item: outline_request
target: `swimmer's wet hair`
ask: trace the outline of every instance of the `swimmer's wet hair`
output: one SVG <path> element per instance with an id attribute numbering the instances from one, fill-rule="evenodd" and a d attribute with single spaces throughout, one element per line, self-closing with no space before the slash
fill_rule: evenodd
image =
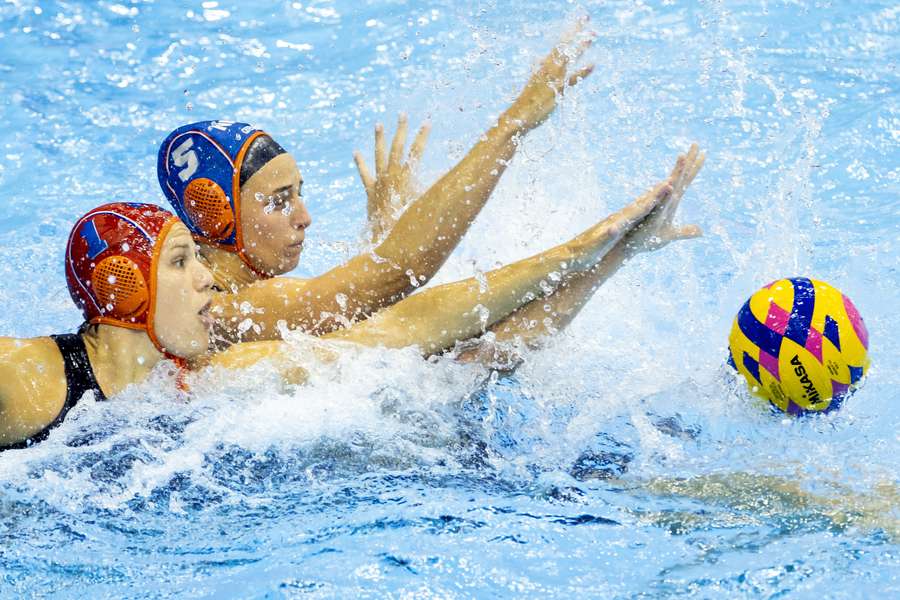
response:
<path id="1" fill-rule="evenodd" d="M 278 155 L 286 153 L 285 149 L 268 135 L 262 135 L 253 140 L 248 149 L 243 159 L 241 166 L 239 181 L 241 187 L 259 170 L 266 164 Z"/>

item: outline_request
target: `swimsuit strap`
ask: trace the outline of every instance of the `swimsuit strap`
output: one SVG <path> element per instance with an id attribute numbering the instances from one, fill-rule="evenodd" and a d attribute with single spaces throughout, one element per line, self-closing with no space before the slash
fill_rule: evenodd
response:
<path id="1" fill-rule="evenodd" d="M 86 392 L 90 391 L 94 392 L 94 397 L 98 402 L 107 400 L 97 381 L 88 357 L 83 339 L 79 334 L 50 335 L 57 345 L 63 358 L 67 385 L 67 394 L 64 404 L 56 418 L 39 432 L 27 439 L 16 443 L 0 447 L 0 450 L 23 448 L 28 447 L 47 438 L 50 431 L 61 423 L 67 414 L 80 400 Z"/>
<path id="2" fill-rule="evenodd" d="M 60 422 L 65 415 L 81 398 L 87 391 L 94 391 L 96 401 L 105 401 L 106 399 L 97 381 L 86 350 L 82 336 L 78 334 L 63 334 L 49 336 L 54 340 L 63 356 L 68 389 L 67 397 L 63 410 L 57 418 Z"/>

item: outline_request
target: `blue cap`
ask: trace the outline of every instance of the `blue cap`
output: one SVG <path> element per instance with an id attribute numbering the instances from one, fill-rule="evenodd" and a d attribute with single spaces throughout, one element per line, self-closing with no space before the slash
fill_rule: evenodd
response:
<path id="1" fill-rule="evenodd" d="M 241 163 L 252 141 L 265 133 L 249 124 L 217 120 L 203 121 L 182 126 L 172 132 L 161 145 L 158 156 L 158 178 L 163 191 L 175 211 L 197 240 L 222 247 L 240 255 L 246 264 L 252 268 L 244 254 L 240 223 L 240 181 Z"/>

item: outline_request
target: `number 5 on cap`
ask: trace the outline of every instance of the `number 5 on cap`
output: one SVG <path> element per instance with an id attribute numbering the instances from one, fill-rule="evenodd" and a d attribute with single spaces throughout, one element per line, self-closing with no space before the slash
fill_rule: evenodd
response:
<path id="1" fill-rule="evenodd" d="M 176 167 L 186 167 L 177 174 L 182 181 L 187 181 L 197 170 L 199 163 L 196 153 L 192 150 L 193 142 L 192 138 L 189 137 L 173 151 L 172 160 Z"/>

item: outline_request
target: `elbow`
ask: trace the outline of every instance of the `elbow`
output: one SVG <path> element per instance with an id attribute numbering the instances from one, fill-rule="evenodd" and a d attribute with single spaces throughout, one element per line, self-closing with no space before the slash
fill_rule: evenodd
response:
<path id="1" fill-rule="evenodd" d="M 381 279 L 381 285 L 385 293 L 381 294 L 379 298 L 374 298 L 368 312 L 371 313 L 400 301 L 410 295 L 431 278 L 419 274 L 414 268 L 392 262 L 392 267 Z"/>
<path id="2" fill-rule="evenodd" d="M 376 249 L 375 253 L 391 267 L 388 277 L 394 278 L 398 289 L 402 289 L 404 296 L 427 283 L 435 274 L 445 260 L 449 252 L 442 248 L 444 240 L 440 239 L 431 241 L 427 247 L 420 246 L 415 252 L 395 246 L 387 241 Z"/>

